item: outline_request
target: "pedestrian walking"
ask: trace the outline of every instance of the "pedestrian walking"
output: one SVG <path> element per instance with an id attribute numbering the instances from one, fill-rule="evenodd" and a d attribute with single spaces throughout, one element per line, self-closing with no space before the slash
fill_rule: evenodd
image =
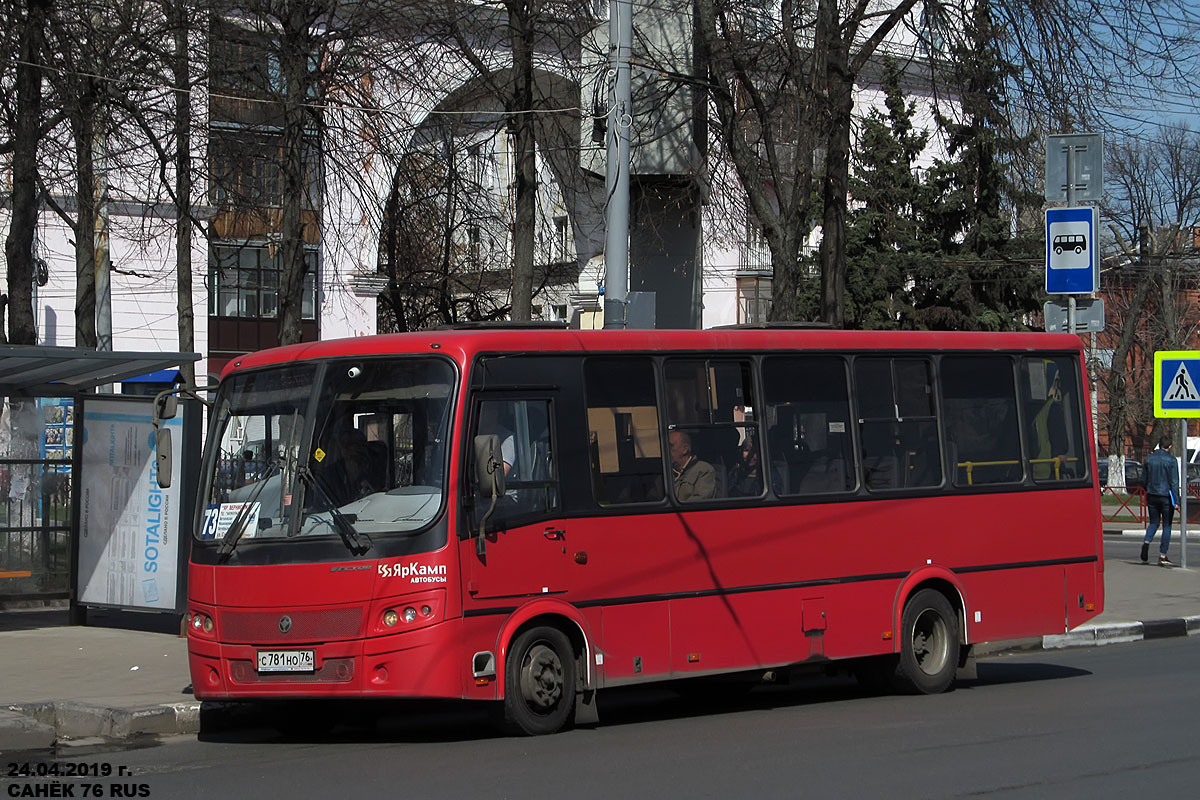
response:
<path id="1" fill-rule="evenodd" d="M 1148 562 L 1149 547 L 1161 524 L 1162 529 L 1159 560 L 1160 566 L 1173 566 L 1167 555 L 1170 541 L 1173 514 L 1179 498 L 1179 468 L 1175 458 L 1170 453 L 1171 442 L 1167 435 L 1160 439 L 1159 447 L 1149 455 L 1145 463 L 1143 477 L 1149 521 L 1140 555 L 1142 562 Z"/>

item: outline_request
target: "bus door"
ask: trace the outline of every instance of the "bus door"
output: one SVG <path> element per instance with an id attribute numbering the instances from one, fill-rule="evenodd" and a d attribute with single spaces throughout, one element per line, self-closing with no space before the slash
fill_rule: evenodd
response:
<path id="1" fill-rule="evenodd" d="M 518 395 L 506 393 L 502 396 L 480 395 L 474 405 L 469 441 L 471 466 L 466 492 L 470 536 L 460 542 L 468 598 L 480 599 L 565 593 L 569 556 L 564 543 L 566 534 L 562 524 L 557 455 L 553 421 L 554 404 L 552 394 Z M 504 492 L 495 495 L 476 476 L 474 442 L 481 436 L 496 436 L 504 475 Z"/>

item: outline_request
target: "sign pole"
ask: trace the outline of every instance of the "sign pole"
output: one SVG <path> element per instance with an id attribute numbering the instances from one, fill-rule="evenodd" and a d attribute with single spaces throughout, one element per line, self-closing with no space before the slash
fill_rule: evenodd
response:
<path id="1" fill-rule="evenodd" d="M 1180 512 L 1179 532 L 1180 536 L 1180 566 L 1186 568 L 1187 564 L 1188 467 L 1187 440 L 1187 419 L 1200 417 L 1200 351 L 1155 351 L 1154 356 L 1154 416 L 1158 419 L 1183 419 L 1179 436 L 1180 494 L 1178 501 Z"/>
<path id="2" fill-rule="evenodd" d="M 1067 207 L 1075 207 L 1074 153 L 1075 148 L 1073 144 L 1068 144 L 1066 151 L 1067 183 Z M 1067 329 L 1072 335 L 1076 335 L 1076 302 L 1074 294 L 1068 296 L 1068 312 Z M 1089 243 L 1090 247 L 1095 247 L 1094 241 Z"/>
<path id="3" fill-rule="evenodd" d="M 1180 426 L 1180 443 L 1179 458 L 1181 477 L 1179 504 L 1180 508 L 1180 520 L 1179 524 L 1180 540 L 1180 568 L 1187 568 L 1187 517 L 1188 495 L 1187 454 L 1187 422 L 1185 418 Z"/>

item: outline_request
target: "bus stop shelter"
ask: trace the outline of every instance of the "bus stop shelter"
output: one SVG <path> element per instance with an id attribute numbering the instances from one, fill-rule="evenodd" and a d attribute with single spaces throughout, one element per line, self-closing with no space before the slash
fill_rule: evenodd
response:
<path id="1" fill-rule="evenodd" d="M 199 360 L 199 354 L 174 352 L 117 352 L 34 345 L 0 345 L 0 394 L 4 401 L 0 419 L 0 609 L 7 603 L 74 599 L 76 590 L 73 566 L 78 555 L 79 517 L 76 495 L 83 469 L 80 454 L 83 409 L 97 389 Z"/>

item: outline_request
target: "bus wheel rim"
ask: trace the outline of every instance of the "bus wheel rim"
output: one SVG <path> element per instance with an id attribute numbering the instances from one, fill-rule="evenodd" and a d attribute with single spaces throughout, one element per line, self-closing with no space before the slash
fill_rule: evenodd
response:
<path id="1" fill-rule="evenodd" d="M 551 711 L 561 699 L 563 694 L 564 679 L 562 662 L 554 648 L 541 641 L 531 646 L 522 662 L 520 677 L 522 695 L 530 709 L 539 713 L 545 713 Z"/>
<path id="2" fill-rule="evenodd" d="M 949 635 L 946 622 L 938 612 L 932 609 L 925 609 L 915 620 L 912 633 L 912 650 L 915 661 L 922 672 L 928 675 L 935 675 L 941 672 L 946 666 L 949 650 Z"/>

